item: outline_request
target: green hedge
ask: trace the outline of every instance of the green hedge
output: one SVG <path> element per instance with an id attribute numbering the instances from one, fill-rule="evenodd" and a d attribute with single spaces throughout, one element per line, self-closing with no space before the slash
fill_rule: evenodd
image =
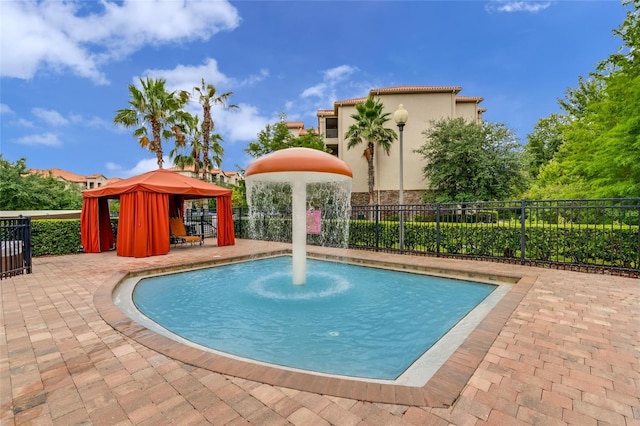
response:
<path id="1" fill-rule="evenodd" d="M 640 269 L 640 247 L 638 226 L 623 226 L 615 228 L 598 226 L 580 226 L 570 225 L 566 227 L 534 226 L 525 227 L 525 260 L 607 266 Z M 480 224 L 468 225 L 464 224 L 442 223 L 440 227 L 440 253 L 484 257 L 521 258 L 521 231 L 519 226 L 503 226 L 492 224 Z M 399 245 L 399 222 L 379 222 L 376 242 L 376 222 L 361 220 L 352 220 L 350 226 L 349 245 L 355 247 L 387 249 L 397 249 Z M 424 253 L 438 253 L 438 239 L 436 223 L 404 223 L 404 244 L 406 250 Z"/>
<path id="2" fill-rule="evenodd" d="M 33 255 L 34 257 L 46 255 L 58 255 L 78 253 L 83 251 L 81 242 L 80 223 L 80 219 L 49 219 L 45 220 L 31 220 L 31 226 Z"/>
<path id="3" fill-rule="evenodd" d="M 640 247 L 638 226 L 623 226 L 614 227 L 603 226 L 567 225 L 563 227 L 527 225 L 525 229 L 525 260 L 607 266 L 640 269 Z M 520 258 L 522 253 L 520 244 L 521 231 L 519 226 L 476 223 L 471 224 L 441 223 L 440 228 L 440 253 L 486 257 Z M 82 252 L 80 233 L 80 220 L 32 220 L 32 236 L 33 256 L 70 254 Z M 399 247 L 399 223 L 390 221 L 376 223 L 372 220 L 350 220 L 349 247 L 392 249 Z M 405 249 L 416 252 L 435 253 L 439 250 L 436 224 L 431 222 L 406 222 L 404 237 Z M 272 219 L 258 224 L 262 230 L 262 240 L 291 241 L 290 220 Z M 236 238 L 249 238 L 249 225 L 247 220 L 235 220 Z M 310 236 L 310 244 L 319 243 L 316 236 Z"/>

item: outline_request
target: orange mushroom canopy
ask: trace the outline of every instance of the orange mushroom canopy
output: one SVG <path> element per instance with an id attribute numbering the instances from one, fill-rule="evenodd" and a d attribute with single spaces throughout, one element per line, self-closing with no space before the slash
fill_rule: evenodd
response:
<path id="1" fill-rule="evenodd" d="M 309 148 L 297 147 L 275 151 L 256 160 L 249 165 L 245 172 L 245 177 L 266 173 L 291 172 L 306 172 L 327 173 L 345 176 L 349 178 L 353 177 L 352 170 L 345 162 L 334 156 L 325 152 Z"/>

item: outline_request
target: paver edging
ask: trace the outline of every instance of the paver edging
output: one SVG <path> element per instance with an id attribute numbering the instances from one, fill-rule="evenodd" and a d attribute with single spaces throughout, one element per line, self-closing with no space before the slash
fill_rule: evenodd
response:
<path id="1" fill-rule="evenodd" d="M 321 380 L 324 394 L 373 402 L 415 406 L 450 407 L 457 399 L 495 340 L 503 326 L 538 278 L 534 276 L 521 276 L 501 301 L 494 307 L 426 384 L 421 387 L 387 384 L 376 384 L 377 392 L 371 392 L 366 382 L 344 378 L 329 378 Z M 152 267 L 115 273 L 93 293 L 94 306 L 103 320 L 116 330 L 146 347 L 189 365 L 228 375 L 279 386 L 312 392 L 318 391 L 318 386 L 313 384 L 318 376 L 310 373 L 292 372 L 288 374 L 274 374 L 274 368 L 231 358 L 189 347 L 149 330 L 128 317 L 115 305 L 112 294 L 120 283 L 131 277 L 160 272 L 166 272 L 217 265 L 247 259 L 220 259 L 163 267 Z M 288 250 L 279 250 L 265 253 L 261 256 L 272 256 L 286 254 Z M 464 358 L 463 364 L 455 360 Z M 465 274 L 474 273 L 469 271 L 461 271 Z"/>

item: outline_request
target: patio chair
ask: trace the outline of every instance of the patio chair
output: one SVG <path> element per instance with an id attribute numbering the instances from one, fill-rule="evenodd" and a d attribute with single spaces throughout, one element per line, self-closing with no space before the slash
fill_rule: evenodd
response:
<path id="1" fill-rule="evenodd" d="M 186 230 L 185 226 L 181 218 L 170 218 L 170 243 L 173 244 L 187 243 L 188 242 L 192 244 L 196 243 L 203 244 L 204 240 L 203 235 L 189 235 Z"/>

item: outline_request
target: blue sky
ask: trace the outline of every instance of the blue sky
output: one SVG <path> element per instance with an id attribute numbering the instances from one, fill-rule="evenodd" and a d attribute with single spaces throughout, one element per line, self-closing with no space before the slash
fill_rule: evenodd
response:
<path id="1" fill-rule="evenodd" d="M 110 177 L 126 177 L 157 168 L 155 155 L 140 147 L 131 130 L 112 125 L 116 110 L 128 107 L 129 85 L 146 76 L 166 78 L 169 89 L 192 90 L 203 78 L 222 92 L 233 91 L 231 102 L 240 106 L 239 111 L 213 111 L 217 129 L 223 138 L 225 171 L 247 166 L 251 159 L 242 151 L 266 124 L 276 122 L 281 111 L 292 121 L 303 121 L 307 127 L 317 127 L 316 110 L 332 108 L 335 100 L 366 96 L 371 88 L 401 85 L 462 86 L 461 96 L 484 96 L 485 121 L 504 123 L 524 141 L 538 120 L 559 110 L 557 102 L 569 87 L 576 87 L 578 76 L 587 74 L 622 45 L 612 32 L 623 21 L 626 11 L 619 1 L 203 1 L 152 0 L 96 1 L 63 1 L 1 0 L 0 5 L 0 153 L 10 162 L 25 157 L 30 168 L 60 168 L 83 175 L 98 173 Z M 166 154 L 172 145 L 164 144 Z"/>

